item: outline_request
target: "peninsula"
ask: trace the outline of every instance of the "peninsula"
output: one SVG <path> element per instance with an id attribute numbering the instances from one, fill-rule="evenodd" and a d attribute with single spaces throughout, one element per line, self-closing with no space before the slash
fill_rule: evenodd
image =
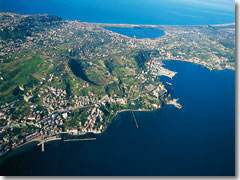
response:
<path id="1" fill-rule="evenodd" d="M 25 143 L 36 140 L 40 142 L 55 139 L 59 140 L 59 135 L 63 133 L 78 135 L 89 133 L 100 133 L 104 131 L 117 113 L 126 110 L 154 110 L 160 108 L 165 104 L 173 104 L 177 107 L 181 108 L 176 99 L 172 98 L 168 90 L 161 81 L 161 76 L 174 77 L 176 73 L 163 67 L 161 60 L 177 60 L 191 62 L 202 65 L 210 69 L 235 69 L 235 24 L 219 25 L 189 26 L 125 25 L 114 25 L 62 20 L 60 17 L 51 15 L 22 15 L 11 13 L 0 13 L 0 157 L 15 149 Z M 104 29 L 104 26 L 121 27 L 156 28 L 164 30 L 165 35 L 155 39 L 143 38 L 145 39 L 132 38 Z"/>

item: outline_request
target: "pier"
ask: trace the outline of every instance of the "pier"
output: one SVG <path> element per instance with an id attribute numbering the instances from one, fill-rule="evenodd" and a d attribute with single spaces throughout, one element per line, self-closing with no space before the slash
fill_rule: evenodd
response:
<path id="1" fill-rule="evenodd" d="M 131 111 L 135 122 L 137 128 L 139 128 L 139 126 L 136 119 L 135 115 L 133 111 Z"/>
<path id="2" fill-rule="evenodd" d="M 41 145 L 42 151 L 43 153 L 44 151 L 44 140 L 43 140 L 38 144 L 36 145 L 39 146 Z"/>
<path id="3" fill-rule="evenodd" d="M 161 76 L 166 76 L 172 79 L 177 73 L 178 72 L 171 71 L 163 67 L 159 67 L 158 71 L 158 75 Z"/>
<path id="4" fill-rule="evenodd" d="M 42 152 L 44 152 L 44 141 L 42 141 L 41 145 L 42 143 Z"/>
<path id="5" fill-rule="evenodd" d="M 48 142 L 53 141 L 61 140 L 61 138 L 56 136 L 51 136 L 53 137 L 49 137 L 45 139 L 43 139 L 40 141 L 38 141 L 40 142 L 36 145 L 39 146 L 41 145 L 42 147 L 42 151 L 43 153 L 45 148 L 44 143 Z"/>
<path id="6" fill-rule="evenodd" d="M 87 138 L 85 139 L 65 139 L 64 142 L 78 141 L 83 141 L 96 140 L 96 138 Z"/>

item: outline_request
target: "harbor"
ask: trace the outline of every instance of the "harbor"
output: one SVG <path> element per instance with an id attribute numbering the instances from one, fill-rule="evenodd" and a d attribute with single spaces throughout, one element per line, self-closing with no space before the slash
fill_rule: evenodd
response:
<path id="1" fill-rule="evenodd" d="M 39 146 L 41 145 L 42 151 L 43 153 L 44 151 L 45 146 L 44 143 L 52 141 L 57 141 L 63 139 L 61 137 L 53 136 L 51 137 L 49 137 L 45 139 L 41 138 L 43 139 L 40 141 L 41 142 L 36 145 Z"/>
<path id="2" fill-rule="evenodd" d="M 148 67 L 149 70 L 150 68 L 151 74 L 152 74 L 156 76 L 164 76 L 168 77 L 172 79 L 177 73 L 178 72 L 175 72 L 163 67 L 164 64 L 163 63 L 161 60 L 153 59 L 155 60 L 150 61 L 147 63 L 146 63 Z"/>
<path id="3" fill-rule="evenodd" d="M 177 73 L 178 72 L 171 71 L 163 67 L 159 67 L 158 70 L 157 75 L 160 76 L 166 76 L 172 79 Z"/>

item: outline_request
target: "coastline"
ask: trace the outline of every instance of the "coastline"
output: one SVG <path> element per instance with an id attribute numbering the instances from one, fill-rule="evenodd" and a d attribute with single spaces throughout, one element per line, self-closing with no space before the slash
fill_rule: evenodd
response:
<path id="1" fill-rule="evenodd" d="M 211 68 L 206 65 L 199 62 L 195 62 L 181 59 L 159 59 L 157 60 L 164 61 L 178 61 L 191 63 L 202 66 L 206 68 L 211 71 L 216 70 L 220 71 L 225 70 L 231 70 L 236 71 L 236 65 L 234 69 L 232 68 Z"/>
<path id="2" fill-rule="evenodd" d="M 149 24 L 131 23 L 120 23 L 102 22 L 96 22 L 84 21 L 80 19 L 66 19 L 68 18 L 63 19 L 60 15 L 55 15 L 62 18 L 62 21 L 79 21 L 83 23 L 99 25 L 109 25 L 117 27 L 126 26 L 126 27 L 135 26 L 144 26 L 148 27 L 153 26 L 151 27 L 168 26 L 223 26 L 236 25 L 236 21 L 224 23 L 210 24 L 201 24 L 197 25 L 193 24 L 184 25 L 174 24 L 170 25 L 164 24 Z M 53 14 L 45 13 L 39 13 L 35 14 L 31 13 L 28 14 L 24 13 L 19 13 L 4 11 L 0 11 L 0 13 L 2 13 L 18 15 L 18 14 L 26 16 L 35 15 L 51 15 Z"/>
<path id="3" fill-rule="evenodd" d="M 126 27 L 131 28 L 137 27 L 144 28 L 157 28 L 171 26 L 185 26 L 183 27 L 188 26 L 226 26 L 235 25 L 235 22 L 220 24 L 212 24 L 196 25 L 169 25 L 159 24 L 161 25 L 153 24 L 127 24 L 123 23 L 125 24 L 119 23 L 120 24 L 116 23 L 97 23 L 85 22 L 83 23 L 98 25 L 105 27 L 123 27 L 128 28 Z"/>
<path id="4" fill-rule="evenodd" d="M 126 122 L 131 124 L 131 127 L 129 131 L 131 132 L 132 129 L 134 129 L 133 133 L 134 132 L 141 132 L 141 129 L 135 129 L 134 125 L 132 121 L 132 118 L 130 113 L 126 113 L 129 118 L 124 120 L 126 120 L 127 121 L 121 121 L 125 119 L 122 119 L 122 117 L 126 117 L 127 116 L 123 112 L 124 116 L 121 115 L 117 117 L 113 123 L 114 125 L 109 128 L 110 130 L 113 129 L 112 131 L 116 129 L 117 128 L 121 128 L 125 126 L 125 123 Z M 52 146 L 52 142 L 50 145 L 49 143 L 49 150 L 51 149 L 50 153 L 55 152 L 52 150 L 61 151 L 62 151 L 62 149 L 58 149 L 61 148 L 66 149 L 69 147 L 80 147 L 80 148 L 76 149 L 76 154 L 81 152 L 81 143 L 71 143 L 53 142 L 53 144 L 57 143 L 57 146 Z M 48 146 L 46 146 L 46 152 L 45 154 L 42 154 L 38 148 L 34 147 L 32 149 L 28 148 L 27 153 L 25 150 L 24 154 L 30 154 L 36 152 L 36 151 L 41 153 L 44 158 L 47 153 L 48 153 Z M 145 124 L 149 124 L 149 128 L 146 126 L 148 129 L 152 128 L 152 126 L 156 125 L 151 122 L 145 121 Z M 120 136 L 121 138 L 121 134 L 120 135 L 116 137 L 115 136 L 111 136 L 114 142 L 115 142 L 114 140 L 115 138 L 117 142 L 113 144 L 117 144 L 118 143 L 117 138 Z M 126 134 L 125 129 L 121 130 L 122 131 L 117 131 L 117 134 L 121 133 L 123 133 Z M 184 121 L 183 123 L 179 120 L 177 120 L 173 122 L 179 122 L 179 124 L 184 124 Z M 137 116 L 141 118 L 142 116 L 142 114 L 136 113 Z M 18 158 L 18 155 L 17 152 L 13 158 Z M 181 129 L 178 131 L 182 131 L 181 127 L 177 127 L 176 125 L 176 129 Z M 68 162 L 71 162 L 73 158 L 72 159 L 68 158 L 67 157 Z M 141 135 L 139 138 L 136 134 L 136 138 L 141 140 Z M 171 124 L 171 122 L 166 120 L 166 123 Z M 100 145 L 98 146 L 96 146 L 97 147 L 101 147 L 101 143 L 97 143 Z M 153 156 L 157 154 L 160 151 L 156 151 L 156 154 L 153 154 Z M 149 116 L 147 115 L 146 115 L 142 120 Z M 146 128 L 142 124 L 141 128 Z M 151 135 L 155 133 L 153 133 L 149 135 L 149 137 L 153 137 Z M 160 146 L 156 148 L 162 149 L 162 147 Z M 159 116 L 159 120 L 161 121 L 161 116 Z M 163 130 L 164 128 L 164 127 L 159 125 Z M 167 132 L 168 130 L 164 131 L 166 132 L 165 134 L 169 133 Z M 97 142 L 92 142 L 92 144 L 95 144 Z M 123 146 L 123 148 L 126 148 L 128 146 Z M 66 154 L 65 152 L 69 152 L 65 150 L 63 150 L 64 152 Z M 81 162 L 86 162 L 85 159 Z M 163 162 L 158 162 L 160 163 L 163 164 L 165 163 Z M 146 136 L 148 132 L 149 131 L 146 131 Z M 171 107 L 171 109 L 174 109 L 174 107 Z M 179 149 L 175 149 L 177 153 L 177 151 Z M 201 152 L 202 149 L 198 150 Z M 124 123 L 119 123 L 120 121 Z M 95 146 L 89 146 L 91 147 L 95 147 Z M 109 147 L 107 146 L 102 146 L 105 147 Z M 155 131 L 153 132 L 157 132 L 159 131 Z M 201 132 L 198 132 L 201 134 L 202 130 Z M 157 135 L 160 133 L 156 133 Z M 96 152 L 97 153 L 98 153 L 97 149 Z M 22 152 L 18 152 L 19 154 Z M 67 168 L 69 167 L 71 166 L 67 166 Z M 206 147 L 205 145 L 203 148 Z M 158 160 L 157 158 L 156 163 Z M 139 168 L 138 166 L 135 167 Z M 111 135 L 110 132 L 109 135 Z M 85 165 L 83 163 L 81 164 Z M 152 114 L 151 112 L 150 115 Z M 139 121 L 142 122 L 144 121 Z M 195 122 L 197 121 L 192 121 Z M 162 125 L 161 122 L 160 124 Z M 161 110 L 159 111 L 161 112 Z M 161 114 L 163 113 L 159 113 Z M 191 122 L 190 124 L 192 124 Z M 151 127 L 150 125 L 151 123 Z M 110 131 L 106 131 L 108 132 Z M 175 132 L 174 130 L 173 132 Z M 109 133 L 105 133 L 107 134 Z M 184 135 L 183 137 L 185 137 Z M 104 142 L 106 142 L 105 140 Z M 124 143 L 123 145 L 125 145 Z M 50 146 L 51 144 L 51 148 Z M 146 147 L 148 147 L 147 145 Z M 93 152 L 95 152 L 94 150 Z M 198 153 L 197 151 L 196 153 Z M 11 160 L 10 162 L 12 162 Z M 79 162 L 78 160 L 77 162 Z M 98 140 L 99 142 L 99 139 Z M 153 158 L 154 160 L 154 157 Z M 194 163 L 194 160 L 193 161 Z M 43 169 L 44 171 L 44 168 Z"/>
<path id="5" fill-rule="evenodd" d="M 105 131 L 119 113 L 124 112 L 132 112 L 130 111 L 139 112 L 147 112 L 154 111 L 160 109 L 161 109 L 161 107 L 156 109 L 151 110 L 145 109 L 126 109 L 118 110 L 114 115 L 110 123 L 104 127 L 102 131 L 100 133 L 88 132 L 75 135 L 70 134 L 67 132 L 62 132 L 57 134 L 53 136 L 46 137 L 46 140 L 45 138 L 44 143 L 49 143 L 55 141 L 59 141 L 66 142 L 71 141 L 71 139 L 69 139 L 66 141 L 66 139 L 58 138 L 56 136 L 64 134 L 67 134 L 72 137 L 81 137 L 92 133 L 92 134 L 96 135 L 104 133 Z M 42 142 L 38 137 L 36 138 L 31 140 L 22 144 L 21 144 L 14 149 L 13 149 L 7 154 L 1 158 L 0 157 L 0 161 L 1 161 L 8 158 L 9 157 L 11 157 L 12 153 L 16 152 L 16 151 L 25 147 L 28 145 L 32 144 L 33 147 L 35 145 L 40 146 Z"/>
<path id="6" fill-rule="evenodd" d="M 91 132 L 87 132 L 76 135 L 70 134 L 67 132 L 62 132 L 54 135 L 55 137 L 59 135 L 66 134 L 67 134 L 73 137 L 79 137 L 89 134 L 93 133 L 95 135 L 101 134 L 105 132 L 105 131 L 116 117 L 119 113 L 124 112 L 150 112 L 162 109 L 162 106 L 158 107 L 160 108 L 150 109 L 122 109 L 117 111 L 113 116 L 113 117 L 109 123 L 104 127 L 103 128 L 101 132 L 97 133 Z M 1 161 L 6 158 L 10 157 L 13 152 L 16 152 L 16 150 L 20 149 L 26 146 L 26 145 L 30 145 L 30 144 L 39 146 L 42 142 L 39 138 L 39 137 L 36 138 L 31 140 L 22 144 L 21 144 L 7 154 L 1 158 L 0 157 L 0 161 Z M 192 63 L 196 65 L 202 66 L 206 68 L 210 71 L 217 70 L 219 71 L 226 70 L 226 69 L 235 71 L 235 69 L 226 68 L 224 69 L 214 69 L 210 68 L 203 64 L 185 60 L 181 59 L 159 59 L 157 60 L 164 61 L 178 61 Z M 63 140 L 65 139 L 58 138 L 52 139 L 53 136 L 49 136 L 48 138 L 47 136 L 44 142 L 44 143 L 48 143 L 53 141 L 57 141 L 68 142 Z M 181 104 L 178 105 L 167 102 L 164 102 L 163 105 L 174 105 L 176 108 L 181 109 Z"/>
<path id="7" fill-rule="evenodd" d="M 140 111 L 138 112 L 145 111 L 153 111 L 159 109 L 161 109 L 161 106 L 160 108 L 152 109 L 123 109 L 119 110 L 115 113 L 114 113 L 113 117 L 107 125 L 103 128 L 104 130 L 100 132 L 99 132 L 99 134 L 104 132 L 105 130 L 112 121 L 118 114 L 119 113 L 127 111 Z M 182 59 L 162 59 L 162 61 L 167 60 L 173 60 L 177 61 L 188 62 L 200 65 L 205 67 L 211 71 L 214 70 L 222 70 L 226 69 L 235 70 L 235 66 L 234 69 L 230 68 L 216 68 L 214 69 L 210 67 L 206 64 L 204 64 L 200 61 L 196 62 Z M 191 25 L 155 25 L 140 25 L 122 24 L 118 24 L 120 25 L 126 27 L 124 26 L 137 27 L 145 27 L 158 28 L 161 26 L 193 26 Z M 15 148 L 17 149 L 20 148 L 28 144 L 35 142 L 43 142 L 37 138 L 21 144 Z M 230 24 L 224 24 L 214 25 L 217 26 L 226 26 L 236 24 L 234 23 Z M 60 139 L 54 139 L 50 140 L 46 140 L 46 142 L 49 142 L 58 140 Z M 80 135 L 83 135 L 93 132 L 88 132 L 86 133 Z M 203 25 L 192 25 L 195 26 L 205 26 Z M 107 24 L 113 26 L 117 24 L 115 24 Z M 94 133 L 94 134 L 98 134 L 98 133 Z M 167 105 L 166 101 L 164 104 L 166 103 Z M 79 135 L 75 135 L 78 136 L 80 136 Z M 100 24 L 102 23 L 97 23 Z M 91 24 L 93 24 L 92 22 Z M 64 133 L 66 133 L 65 131 Z M 59 134 L 61 134 L 60 132 Z M 58 135 L 57 133 L 56 135 Z M 47 138 L 49 138 L 48 136 Z"/>
<path id="8" fill-rule="evenodd" d="M 221 27 L 234 25 L 235 27 L 235 22 L 230 23 L 205 25 L 153 25 L 135 24 L 120 24 L 102 23 L 91 23 L 85 22 L 88 24 L 100 25 L 101 26 L 105 29 L 104 27 L 111 27 L 128 28 L 146 28 L 159 29 L 163 29 L 165 33 L 165 31 L 164 28 L 170 26 L 174 27 L 175 26 L 177 27 L 186 26 L 184 27 L 191 26 L 189 27 L 193 26 L 197 27 L 198 26 L 210 26 Z M 174 58 L 170 59 L 158 59 L 161 60 L 174 60 L 179 61 L 188 62 L 204 66 L 205 67 L 211 71 L 214 70 L 226 70 L 224 69 L 234 70 L 234 71 L 236 70 L 236 66 L 232 67 L 230 66 L 222 68 L 223 67 L 210 67 L 211 64 L 208 64 L 203 61 L 199 60 L 198 62 L 193 61 L 195 60 L 187 59 L 181 59 Z M 117 33 L 120 34 L 120 35 L 128 38 L 132 38 L 123 34 L 119 33 Z M 162 35 L 165 36 L 166 34 Z M 161 36 L 162 37 L 157 37 L 159 38 L 163 37 Z M 145 38 L 148 39 L 150 38 Z M 144 37 L 143 39 L 145 39 Z"/>
<path id="9" fill-rule="evenodd" d="M 59 135 L 66 134 L 67 134 L 73 137 L 79 137 L 92 133 L 95 135 L 101 134 L 105 132 L 109 126 L 119 113 L 124 112 L 150 112 L 162 109 L 162 106 L 158 107 L 160 108 L 150 109 L 123 109 L 119 110 L 115 113 L 114 113 L 113 117 L 109 123 L 105 126 L 101 132 L 97 133 L 91 132 L 87 132 L 76 135 L 69 134 L 68 132 L 62 132 L 54 135 L 55 137 Z M 19 149 L 20 149 L 30 144 L 39 146 L 40 145 L 42 141 L 41 141 L 38 136 L 37 138 L 31 140 L 22 144 L 21 144 L 14 149 L 10 151 L 10 153 L 5 156 L 2 158 L 0 158 L 0 160 L 6 158 L 8 158 L 9 154 L 11 157 L 11 152 L 17 152 L 15 151 Z M 210 71 L 217 70 L 221 71 L 226 69 L 212 69 L 200 63 L 193 62 L 185 60 L 179 59 L 159 59 L 157 60 L 164 61 L 178 61 L 191 63 L 202 66 L 206 68 Z M 45 143 L 47 143 L 55 141 L 60 141 L 64 142 L 64 139 L 58 138 L 52 139 L 53 136 L 49 136 L 48 138 L 47 136 L 44 142 Z M 181 105 L 179 106 L 168 102 L 164 102 L 163 105 L 174 105 L 176 108 L 181 109 L 182 106 Z M 230 69 L 228 70 L 233 70 L 234 72 L 234 69 Z"/>

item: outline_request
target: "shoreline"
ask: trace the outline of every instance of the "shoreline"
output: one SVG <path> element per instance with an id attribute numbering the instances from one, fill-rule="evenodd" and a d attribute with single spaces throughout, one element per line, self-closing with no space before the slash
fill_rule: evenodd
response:
<path id="1" fill-rule="evenodd" d="M 199 63 L 186 60 L 180 59 L 158 59 L 156 60 L 163 61 L 176 61 L 185 62 L 192 63 L 193 64 L 202 66 L 206 68 L 211 71 L 218 70 L 216 71 L 229 70 L 236 71 L 236 65 L 234 69 L 230 68 L 224 68 L 220 69 L 216 68 L 210 68 L 207 66 L 203 64 Z"/>
<path id="2" fill-rule="evenodd" d="M 55 137 L 58 135 L 67 134 L 73 137 L 82 136 L 92 133 L 95 135 L 101 134 L 105 132 L 109 126 L 117 116 L 119 113 L 124 112 L 150 112 L 162 109 L 163 105 L 159 107 L 154 109 L 123 109 L 119 110 L 115 113 L 114 114 L 112 119 L 103 129 L 100 133 L 88 132 L 83 133 L 75 135 L 70 134 L 67 132 L 62 132 L 55 135 L 54 136 L 46 137 L 44 143 L 48 143 L 50 142 L 57 141 L 68 142 L 61 138 L 54 138 L 56 139 L 52 138 Z M 40 146 L 42 142 L 39 138 L 40 137 L 36 137 L 36 138 L 22 144 L 16 147 L 15 149 L 11 150 L 9 154 L 5 155 L 6 159 L 11 152 L 15 152 L 17 149 L 21 149 L 23 147 L 32 143 L 34 143 L 33 145 L 36 143 L 37 146 Z M 163 61 L 178 61 L 191 63 L 202 66 L 206 68 L 211 71 L 214 69 L 209 69 L 209 68 L 199 63 L 192 62 L 184 60 L 176 59 L 158 59 L 156 60 Z M 182 109 L 180 108 L 174 104 L 167 102 L 162 103 L 165 105 L 173 105 L 175 108 Z M 217 68 L 216 70 L 218 70 Z M 0 159 L 1 161 L 1 157 Z M 4 160 L 4 157 L 3 158 Z"/>
<path id="3" fill-rule="evenodd" d="M 162 108 L 162 106 L 152 109 L 121 109 L 112 114 L 114 116 L 110 119 L 109 123 L 106 124 L 102 131 L 99 131 L 99 133 L 89 132 L 77 135 L 71 135 L 74 136 L 81 136 L 90 133 L 99 134 L 103 133 L 116 117 L 119 113 L 127 111 L 131 112 L 135 111 L 134 112 L 140 111 L 139 112 L 143 111 L 144 112 L 149 112 L 157 110 Z M 210 70 L 210 71 L 214 70 L 218 70 L 219 71 L 227 69 L 235 71 L 236 67 L 235 66 L 231 68 L 223 67 L 225 68 L 212 68 L 207 65 L 209 64 L 206 64 L 201 61 L 195 62 L 191 60 L 179 59 L 161 59 L 163 62 L 164 60 L 179 61 L 193 63 L 199 65 L 200 65 Z M 119 25 L 125 27 L 144 27 L 159 28 L 164 26 L 168 27 L 166 26 L 209 26 L 207 25 L 143 25 L 125 24 L 105 24 L 105 25 L 109 25 L 110 27 L 114 27 L 114 25 Z M 62 140 L 60 139 L 53 139 L 47 140 L 47 139 L 51 137 L 46 137 L 46 140 L 42 140 L 38 137 L 36 138 L 31 140 L 23 143 L 18 146 L 15 147 L 17 148 L 10 150 L 12 151 L 16 151 L 14 150 L 19 149 L 24 146 L 30 144 L 34 142 L 40 142 L 46 143 L 51 141 Z M 210 25 L 213 26 L 224 26 L 235 25 L 235 23 L 230 23 L 232 24 L 224 24 Z M 94 23 L 97 24 L 104 25 L 103 23 Z M 56 135 L 63 134 L 61 133 L 57 133 Z M 164 102 L 164 104 L 169 104 L 166 102 Z M 95 24 L 93 23 L 88 23 L 91 24 Z M 63 20 L 61 21 L 65 21 L 67 20 Z M 64 132 L 62 133 L 66 133 L 68 132 Z M 115 26 L 118 27 L 120 26 Z"/>
<path id="4" fill-rule="evenodd" d="M 124 112 L 150 112 L 162 109 L 163 106 L 160 106 L 160 107 L 153 109 L 122 109 L 117 111 L 114 115 L 111 121 L 106 125 L 100 133 L 88 132 L 83 133 L 76 135 L 69 134 L 68 132 L 62 132 L 57 134 L 53 136 L 47 137 L 44 142 L 45 143 L 56 141 L 68 142 L 61 138 L 57 138 L 53 139 L 52 138 L 57 136 L 58 135 L 67 134 L 73 137 L 82 136 L 93 133 L 95 135 L 101 134 L 105 132 L 109 126 L 113 121 L 119 113 Z M 31 144 L 32 142 L 34 146 L 36 142 L 38 144 L 36 144 L 37 146 L 41 145 L 42 141 L 38 138 L 40 137 L 36 137 L 36 138 L 22 144 L 21 144 L 14 149 L 13 149 L 7 154 L 1 158 L 0 157 L 0 161 L 11 156 L 11 153 L 13 153 L 25 146 Z M 185 60 L 179 59 L 158 59 L 156 60 L 163 61 L 177 61 L 191 63 L 197 65 L 202 66 L 206 68 L 210 71 L 216 70 L 218 71 L 227 70 L 231 70 L 235 71 L 235 69 L 226 68 L 224 69 L 213 69 L 206 66 L 200 63 L 193 62 Z M 173 105 L 176 108 L 181 109 L 181 103 L 179 107 L 174 104 L 168 102 L 164 102 L 163 105 Z M 69 141 L 71 140 L 70 138 Z"/>
<path id="5" fill-rule="evenodd" d="M 119 27 L 128 28 L 126 27 L 131 28 L 137 27 L 148 28 L 159 28 L 163 26 L 165 27 L 170 26 L 218 26 L 216 27 L 221 26 L 228 26 L 235 25 L 235 22 L 220 24 L 213 24 L 191 25 L 174 25 L 158 24 L 135 24 L 119 23 L 103 23 L 99 22 L 101 23 L 96 22 L 92 23 L 93 22 L 87 22 L 81 21 L 84 23 L 98 25 L 105 27 Z"/>
<path id="6" fill-rule="evenodd" d="M 57 134 L 53 136 L 47 137 L 44 142 L 45 143 L 49 143 L 55 141 L 69 142 L 73 139 L 68 139 L 56 138 L 52 139 L 58 135 L 67 134 L 70 136 L 75 137 L 80 137 L 89 134 L 93 133 L 95 135 L 101 134 L 105 132 L 105 131 L 116 117 L 119 113 L 124 112 L 132 112 L 130 111 L 139 112 L 149 112 L 161 109 L 162 107 L 159 108 L 151 110 L 145 109 L 123 109 L 116 112 L 113 117 L 111 122 L 104 128 L 103 127 L 103 131 L 99 133 L 89 132 L 79 134 L 75 135 L 70 134 L 67 132 L 62 132 Z M 8 158 L 9 154 L 11 156 L 11 153 L 16 152 L 16 150 L 18 150 L 32 143 L 35 143 L 31 145 L 35 145 L 40 146 L 42 142 L 42 141 L 39 140 L 39 137 L 36 138 L 31 140 L 22 144 L 21 144 L 14 149 L 11 150 L 10 153 L 5 156 L 2 158 L 0 158 L 0 160 L 1 162 L 1 159 Z M 84 140 L 83 138 L 82 140 Z"/>
<path id="7" fill-rule="evenodd" d="M 51 15 L 55 16 L 60 17 L 62 18 L 62 21 L 79 21 L 83 23 L 93 24 L 97 24 L 101 25 L 101 24 L 118 25 L 127 25 L 148 26 L 221 26 L 236 25 L 236 20 L 232 22 L 216 24 L 206 24 L 192 25 L 194 24 L 185 25 L 171 24 L 173 25 L 161 24 L 143 24 L 127 23 L 119 23 L 103 22 L 92 22 L 84 21 L 80 19 L 63 19 L 62 16 L 60 15 L 55 15 L 48 13 L 39 13 L 35 14 L 31 13 L 27 14 L 28 13 L 18 13 L 14 12 L 0 11 L 0 13 L 12 14 L 19 15 L 31 16 L 32 15 Z"/>

